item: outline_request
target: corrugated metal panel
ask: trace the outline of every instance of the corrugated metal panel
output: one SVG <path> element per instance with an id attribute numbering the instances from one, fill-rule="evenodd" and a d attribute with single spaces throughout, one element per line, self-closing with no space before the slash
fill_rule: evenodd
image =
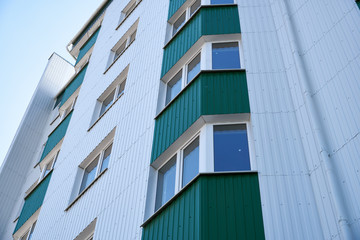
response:
<path id="1" fill-rule="evenodd" d="M 169 8 L 168 19 L 170 19 L 173 15 L 186 1 L 187 0 L 170 0 Z"/>
<path id="2" fill-rule="evenodd" d="M 109 0 L 100 10 L 92 20 L 76 39 L 74 40 L 73 45 L 75 46 L 88 31 L 95 23 L 100 16 L 105 12 L 107 8 L 110 4 L 112 1 L 113 0 Z"/>
<path id="3" fill-rule="evenodd" d="M 177 196 L 169 205 L 162 209 L 160 214 L 156 216 L 144 226 L 142 240 L 153 239 L 202 239 L 206 240 L 213 239 L 265 239 L 262 216 L 259 185 L 257 173 L 226 173 L 228 174 L 204 175 L 200 175 L 190 186 Z"/>
<path id="4" fill-rule="evenodd" d="M 45 195 L 51 178 L 52 172 L 47 175 L 37 187 L 26 197 L 25 202 L 15 228 L 14 233 L 35 213 L 41 206 L 44 200 Z"/>
<path id="5" fill-rule="evenodd" d="M 240 27 L 238 10 L 237 6 L 232 5 L 228 6 L 202 6 L 196 14 L 180 31 L 165 48 L 163 57 L 162 72 L 161 76 L 164 76 L 171 68 L 191 47 L 203 35 L 210 35 L 225 34 L 240 33 Z"/>
<path id="6" fill-rule="evenodd" d="M 183 133 L 202 115 L 222 114 L 249 113 L 250 111 L 247 88 L 246 75 L 245 71 L 223 71 L 221 72 L 212 71 L 208 72 L 203 72 L 194 80 L 190 84 L 156 119 L 152 154 L 151 163 L 164 151 Z"/>
<path id="7" fill-rule="evenodd" d="M 82 46 L 80 50 L 77 58 L 76 61 L 75 65 L 81 60 L 90 49 L 95 43 L 100 30 L 100 26 L 93 34 L 86 43 Z"/>
<path id="8" fill-rule="evenodd" d="M 48 153 L 62 140 L 65 135 L 71 118 L 73 112 L 72 112 L 68 114 L 68 115 L 57 127 L 49 136 L 47 141 L 43 152 L 39 162 L 41 162 Z"/>
<path id="9" fill-rule="evenodd" d="M 64 91 L 61 102 L 60 107 L 66 102 L 69 98 L 81 85 L 84 79 L 88 65 L 86 65 L 68 85 Z"/>

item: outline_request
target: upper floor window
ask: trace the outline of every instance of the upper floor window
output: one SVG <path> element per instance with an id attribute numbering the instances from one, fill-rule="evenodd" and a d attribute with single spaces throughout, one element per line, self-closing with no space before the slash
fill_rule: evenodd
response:
<path id="1" fill-rule="evenodd" d="M 42 171 L 40 175 L 39 181 L 37 182 L 39 182 L 44 178 L 46 177 L 49 172 L 53 169 L 57 160 L 59 153 L 59 151 L 57 151 L 54 156 L 50 159 L 50 161 L 45 164 Z"/>
<path id="2" fill-rule="evenodd" d="M 188 184 L 201 172 L 216 172 L 239 171 L 251 171 L 249 144 L 247 127 L 247 123 L 230 123 L 228 124 L 207 124 L 200 129 L 200 132 L 176 151 L 172 153 L 173 155 L 162 165 L 158 168 L 157 173 L 156 195 L 155 202 L 155 212 L 174 196 L 178 192 Z"/>
<path id="3" fill-rule="evenodd" d="M 240 61 L 239 46 L 238 42 L 226 42 L 224 43 L 213 43 L 212 46 L 212 69 L 239 69 L 240 67 Z"/>
<path id="4" fill-rule="evenodd" d="M 124 23 L 124 21 L 134 10 L 141 1 L 142 0 L 131 0 L 125 7 L 122 11 L 121 13 L 119 25 L 120 26 L 123 21 Z"/>
<path id="5" fill-rule="evenodd" d="M 32 238 L 33 233 L 36 225 L 36 220 L 30 227 L 27 231 L 20 239 L 21 240 L 31 240 Z"/>
<path id="6" fill-rule="evenodd" d="M 64 91 L 62 91 L 57 97 L 55 101 L 55 103 L 53 109 L 54 109 L 58 106 L 59 106 L 62 100 L 64 93 Z"/>
<path id="7" fill-rule="evenodd" d="M 112 148 L 112 143 L 110 143 L 107 147 L 100 152 L 99 153 L 85 168 L 84 167 L 82 181 L 80 187 L 79 193 L 80 193 L 86 189 L 94 180 L 97 176 L 103 172 L 108 166 Z"/>
<path id="8" fill-rule="evenodd" d="M 181 14 L 172 24 L 172 34 L 170 35 L 174 36 L 182 27 L 185 23 L 187 21 L 191 18 L 200 7 L 201 5 L 201 0 L 196 0 L 192 2 L 191 2 L 185 10 Z"/>
<path id="9" fill-rule="evenodd" d="M 136 38 L 137 28 L 139 20 L 139 18 L 126 32 L 113 47 L 111 50 L 108 63 L 108 66 L 105 72 L 109 69 L 112 65 L 127 49 L 135 40 Z"/>
<path id="10" fill-rule="evenodd" d="M 189 64 L 185 64 L 183 68 L 173 77 L 170 80 L 167 84 L 166 96 L 165 105 L 167 105 L 181 90 L 183 88 L 195 78 L 200 71 L 201 55 L 202 54 L 198 53 L 187 63 Z"/>

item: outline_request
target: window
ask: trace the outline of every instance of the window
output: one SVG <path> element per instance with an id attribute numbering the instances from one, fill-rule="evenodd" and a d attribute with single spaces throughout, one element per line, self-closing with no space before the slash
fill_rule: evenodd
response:
<path id="1" fill-rule="evenodd" d="M 182 71 L 180 70 L 169 82 L 167 85 L 166 101 L 166 105 L 181 91 L 182 75 Z"/>
<path id="2" fill-rule="evenodd" d="M 106 72 L 110 67 L 126 50 L 135 40 L 136 39 L 137 27 L 139 20 L 139 18 L 126 32 L 113 47 L 111 50 L 110 56 L 109 57 L 108 66 L 105 72 L 106 74 Z"/>
<path id="3" fill-rule="evenodd" d="M 201 6 L 201 0 L 195 0 L 186 9 L 173 23 L 169 23 L 172 25 L 172 29 L 171 36 L 174 36 L 182 27 L 196 12 Z"/>
<path id="4" fill-rule="evenodd" d="M 213 43 L 212 46 L 212 69 L 239 69 L 240 67 L 240 62 L 239 47 L 238 42 L 227 42 L 225 43 Z"/>
<path id="5" fill-rule="evenodd" d="M 190 63 L 187 64 L 172 78 L 170 80 L 167 84 L 166 91 L 166 96 L 165 105 L 167 105 L 181 90 L 183 88 L 197 76 L 201 69 L 200 65 L 201 59 L 201 54 L 197 53 L 193 59 L 188 62 Z"/>
<path id="6" fill-rule="evenodd" d="M 246 124 L 237 124 L 235 125 L 218 125 L 214 126 L 214 171 L 239 171 L 250 170 L 250 163 L 248 143 Z"/>
<path id="7" fill-rule="evenodd" d="M 125 7 L 122 11 L 121 13 L 119 27 L 123 21 L 124 23 L 124 21 L 133 11 L 141 1 L 142 0 L 131 0 Z"/>
<path id="8" fill-rule="evenodd" d="M 233 4 L 234 2 L 234 0 L 211 0 L 211 4 L 213 5 L 220 4 Z"/>
<path id="9" fill-rule="evenodd" d="M 62 91 L 57 97 L 55 101 L 55 103 L 53 109 L 54 109 L 61 103 L 64 93 L 64 91 Z"/>
<path id="10" fill-rule="evenodd" d="M 73 240 L 93 240 L 94 236 L 94 233 L 97 219 L 94 219 L 86 228 L 81 231 L 81 233 Z"/>
<path id="11" fill-rule="evenodd" d="M 31 240 L 36 224 L 36 220 L 32 225 L 27 231 L 20 239 L 21 240 Z"/>
<path id="12" fill-rule="evenodd" d="M 167 202 L 173 195 L 174 197 L 175 189 L 176 167 L 176 160 L 177 156 L 176 155 L 170 159 L 158 172 L 157 193 L 156 203 L 155 210 L 159 209 L 159 208 Z"/>
<path id="13" fill-rule="evenodd" d="M 191 144 L 184 149 L 183 154 L 183 166 L 182 187 L 186 186 L 199 172 L 199 137 L 197 137 Z"/>
<path id="14" fill-rule="evenodd" d="M 199 137 L 196 137 L 196 139 L 192 141 L 186 146 L 180 150 L 168 161 L 158 170 L 157 187 L 156 193 L 155 210 L 156 211 L 174 196 L 174 194 L 184 187 L 199 173 Z M 176 185 L 176 176 L 182 179 L 178 179 L 181 184 L 180 189 Z M 182 173 L 177 175 L 177 171 L 179 171 L 181 164 Z"/>
<path id="15" fill-rule="evenodd" d="M 109 145 L 96 156 L 84 169 L 81 183 L 79 193 L 83 192 L 95 179 L 100 174 L 108 167 L 110 157 L 112 148 L 112 143 Z"/>
<path id="16" fill-rule="evenodd" d="M 44 178 L 47 176 L 47 175 L 54 167 L 60 151 L 58 151 L 52 158 L 49 162 L 45 164 L 40 175 L 39 181 L 37 182 L 39 182 Z"/>
<path id="17" fill-rule="evenodd" d="M 102 102 L 99 116 L 102 116 L 112 105 L 117 99 L 121 97 L 124 92 L 126 81 L 126 79 L 124 79 L 121 83 L 116 86 L 116 87 Z"/>
<path id="18" fill-rule="evenodd" d="M 184 25 L 186 17 L 186 13 L 184 12 L 175 22 L 173 25 L 173 35 Z"/>

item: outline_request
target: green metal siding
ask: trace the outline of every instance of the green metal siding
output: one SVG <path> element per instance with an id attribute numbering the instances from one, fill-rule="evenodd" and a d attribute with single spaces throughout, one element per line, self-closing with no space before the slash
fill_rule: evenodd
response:
<path id="1" fill-rule="evenodd" d="M 51 177 L 52 173 L 51 171 L 42 181 L 25 199 L 25 202 L 14 230 L 14 234 L 42 205 Z"/>
<path id="2" fill-rule="evenodd" d="M 360 1 L 357 1 L 356 3 L 359 8 L 360 8 Z"/>
<path id="3" fill-rule="evenodd" d="M 105 12 L 107 8 L 110 4 L 112 1 L 113 0 L 109 0 L 98 12 L 93 18 L 90 22 L 86 27 L 73 42 L 74 47 L 81 39 L 89 30 L 95 23 L 102 14 L 103 13 Z"/>
<path id="4" fill-rule="evenodd" d="M 81 85 L 84 79 L 87 69 L 88 65 L 86 65 L 68 85 L 65 90 L 64 92 L 60 106 L 61 107 L 70 97 Z"/>
<path id="5" fill-rule="evenodd" d="M 219 239 L 265 239 L 263 224 L 259 186 L 257 173 L 228 173 L 224 174 L 219 174 L 201 175 L 192 183 L 167 206 L 156 216 L 144 226 L 142 240 L 155 239 L 159 240 L 166 239 L 202 239 L 206 240 Z"/>
<path id="6" fill-rule="evenodd" d="M 187 0 L 170 0 L 169 8 L 168 19 L 170 19 L 174 14 L 186 1 Z"/>
<path id="7" fill-rule="evenodd" d="M 226 114 L 243 113 L 250 113 L 246 75 L 245 71 L 211 71 L 201 72 L 199 76 L 190 83 L 156 119 L 152 152 L 151 162 L 155 161 L 156 159 L 202 115 Z"/>
<path id="8" fill-rule="evenodd" d="M 43 152 L 39 162 L 41 162 L 46 156 L 61 140 L 65 136 L 71 117 L 73 112 L 71 112 L 57 127 L 49 136 L 47 141 Z"/>
<path id="9" fill-rule="evenodd" d="M 239 20 L 238 9 L 236 5 L 231 5 L 229 6 L 202 6 L 198 12 L 193 17 L 168 44 L 165 48 L 164 52 L 161 77 L 163 77 L 179 60 L 199 39 L 203 35 L 208 35 L 229 34 L 240 33 L 240 24 Z"/>
<path id="10" fill-rule="evenodd" d="M 88 40 L 80 49 L 75 65 L 81 60 L 90 49 L 95 43 L 97 39 L 100 30 L 100 26 L 92 35 Z"/>

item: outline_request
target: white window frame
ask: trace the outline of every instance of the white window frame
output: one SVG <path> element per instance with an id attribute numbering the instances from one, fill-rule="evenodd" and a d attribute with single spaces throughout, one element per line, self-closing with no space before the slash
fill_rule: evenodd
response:
<path id="1" fill-rule="evenodd" d="M 183 166 L 184 162 L 183 155 L 184 150 L 197 138 L 199 138 L 199 174 L 200 172 L 200 132 L 198 132 L 180 148 L 173 154 L 172 154 L 170 158 L 165 161 L 156 171 L 156 184 L 159 180 L 159 170 L 163 167 L 176 155 L 175 174 L 175 186 L 174 195 L 169 199 L 171 199 L 182 189 L 192 182 L 192 180 L 184 186 L 182 186 L 183 176 Z M 156 185 L 156 189 L 154 203 L 156 203 L 157 193 L 157 185 Z M 166 203 L 165 203 L 160 207 L 156 211 L 162 208 Z M 154 204 L 154 212 L 156 207 Z"/>
<path id="2" fill-rule="evenodd" d="M 241 68 L 235 68 L 234 70 L 244 70 L 245 68 L 244 62 L 246 61 L 244 59 L 242 41 L 240 40 L 220 40 L 218 41 L 212 41 L 205 44 L 209 44 L 210 45 L 206 48 L 210 50 L 206 52 L 208 53 L 206 55 L 207 61 L 207 68 L 211 70 L 223 70 L 221 69 L 213 69 L 212 64 L 212 45 L 218 43 L 228 43 L 237 42 L 238 44 L 240 67 Z M 231 70 L 233 69 L 223 69 L 226 70 Z"/>
<path id="3" fill-rule="evenodd" d="M 118 99 L 124 95 L 126 83 L 127 78 L 125 77 L 121 82 L 116 85 L 112 102 L 108 108 L 102 113 L 101 112 L 102 107 L 104 104 L 104 102 L 113 91 L 114 89 L 111 90 L 111 91 L 104 99 L 101 103 L 101 104 L 98 116 L 99 118 L 105 114 Z M 125 83 L 124 89 L 122 93 L 118 96 L 120 89 L 120 88 L 123 83 Z"/>
<path id="4" fill-rule="evenodd" d="M 176 165 L 175 187 L 174 196 L 171 197 L 169 201 L 174 197 L 185 187 L 193 181 L 192 180 L 184 186 L 182 186 L 183 174 L 183 166 L 184 162 L 183 155 L 184 150 L 199 136 L 199 174 L 204 173 L 215 173 L 214 166 L 215 162 L 214 153 L 214 126 L 221 125 L 234 125 L 245 124 L 246 126 L 248 146 L 250 167 L 250 170 L 238 171 L 234 172 L 247 172 L 256 171 L 257 167 L 255 161 L 255 150 L 253 144 L 253 135 L 251 130 L 250 121 L 246 120 L 243 121 L 222 121 L 211 123 L 205 123 L 196 134 L 192 135 L 180 148 L 170 154 L 171 157 L 167 158 L 160 166 L 155 169 L 156 173 L 155 190 L 155 199 L 153 199 L 153 206 L 154 212 L 158 211 L 167 203 L 165 203 L 160 207 L 156 210 L 157 187 L 157 185 L 159 178 L 159 170 L 164 166 L 176 155 Z"/>
<path id="5" fill-rule="evenodd" d="M 179 70 L 169 78 L 169 81 L 167 81 L 165 91 L 165 106 L 169 105 L 177 95 L 179 95 L 186 86 L 191 83 L 191 80 L 189 83 L 187 82 L 188 72 L 188 66 L 199 54 L 200 56 L 200 70 L 198 74 L 197 72 L 197 76 L 196 74 L 193 79 L 195 79 L 200 72 L 203 70 L 202 67 L 202 49 L 201 49 L 191 56 L 191 57 L 186 63 L 186 64 L 182 66 L 180 71 Z M 166 104 L 166 98 L 168 89 L 168 85 L 170 82 L 181 70 L 181 73 L 181 89 L 179 93 L 172 99 Z"/>
<path id="6" fill-rule="evenodd" d="M 94 158 L 86 164 L 86 166 L 82 168 L 82 172 L 81 181 L 79 186 L 78 195 L 80 195 L 88 189 L 92 184 L 99 176 L 100 175 L 108 169 L 108 167 L 107 167 L 101 172 L 100 172 L 104 158 L 104 154 L 108 147 L 113 144 L 113 138 L 110 142 L 105 145 L 98 154 L 96 154 Z M 94 161 L 95 161 L 98 156 L 100 157 L 96 166 L 96 170 L 94 178 L 90 183 L 81 190 L 82 181 L 83 181 L 85 173 L 86 168 Z M 110 154 L 109 165 L 113 151 L 113 145 Z"/>
<path id="7" fill-rule="evenodd" d="M 48 163 L 45 164 L 40 174 L 40 176 L 38 182 L 39 183 L 45 178 L 54 167 L 58 157 L 60 150 L 55 153 L 55 154 Z M 46 173 L 46 170 L 49 165 L 50 165 L 50 169 L 48 173 Z"/>
<path id="8" fill-rule="evenodd" d="M 35 220 L 35 222 L 31 224 L 30 229 L 29 227 L 28 231 L 25 232 L 22 236 L 17 239 L 21 240 L 29 240 L 30 235 L 32 230 L 35 228 L 37 220 L 36 222 Z M 21 239 L 27 234 L 28 232 L 28 237 L 27 235 L 26 239 Z"/>
<path id="9" fill-rule="evenodd" d="M 121 12 L 119 21 L 117 29 L 118 29 L 121 24 L 127 19 L 136 8 L 141 1 L 142 0 L 131 0 L 124 8 Z M 133 5 L 135 5 L 133 9 L 131 10 L 130 10 Z"/>
<path id="10" fill-rule="evenodd" d="M 70 105 L 69 105 L 63 110 L 61 114 L 61 117 L 60 121 L 64 120 L 74 108 L 76 103 L 77 99 L 78 96 L 75 96 L 71 102 Z"/>

